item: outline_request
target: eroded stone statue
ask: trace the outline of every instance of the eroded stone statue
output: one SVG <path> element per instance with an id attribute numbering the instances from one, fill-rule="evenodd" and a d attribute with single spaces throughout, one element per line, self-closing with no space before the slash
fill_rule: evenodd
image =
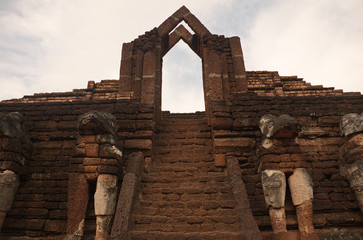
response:
<path id="1" fill-rule="evenodd" d="M 111 221 L 115 213 L 117 193 L 117 187 L 119 176 L 119 163 L 122 157 L 122 153 L 116 145 L 117 122 L 115 117 L 108 113 L 95 111 L 91 111 L 79 117 L 79 122 L 78 126 L 79 134 L 74 153 L 73 162 L 71 163 L 68 187 L 68 216 L 67 229 L 68 239 L 80 239 L 83 234 L 84 220 L 87 207 L 91 182 L 96 182 L 96 189 L 94 195 L 94 206 L 96 218 L 96 235 L 95 239 L 108 239 L 111 228 Z"/>
<path id="2" fill-rule="evenodd" d="M 282 171 L 276 170 L 264 170 L 261 175 L 262 185 L 266 204 L 269 209 L 269 213 L 273 230 L 276 233 L 283 232 L 287 232 L 286 225 L 285 206 L 286 182 L 285 175 Z"/>
<path id="3" fill-rule="evenodd" d="M 343 116 L 340 124 L 341 134 L 345 137 L 344 143 L 340 148 L 340 163 L 339 161 L 341 175 L 349 180 L 351 188 L 355 191 L 356 199 L 363 214 L 363 113 L 359 114 L 354 113 L 350 113 Z"/>
<path id="4" fill-rule="evenodd" d="M 19 176 L 29 156 L 29 152 L 31 151 L 31 143 L 30 138 L 26 132 L 23 120 L 23 116 L 17 112 L 11 112 L 13 113 L 6 114 L 0 113 L 0 232 L 6 215 L 7 211 L 11 209 L 14 199 L 16 193 L 20 183 Z"/>
<path id="5" fill-rule="evenodd" d="M 311 178 L 306 169 L 302 167 L 304 162 L 304 156 L 300 148 L 297 140 L 299 125 L 297 120 L 289 115 L 283 114 L 278 117 L 273 115 L 268 114 L 263 116 L 260 120 L 260 129 L 262 134 L 261 163 L 262 169 L 261 178 L 266 204 L 269 209 L 269 214 L 273 230 L 275 234 L 275 239 L 286 239 L 287 235 L 285 208 L 285 203 L 286 181 L 285 173 L 292 173 L 288 180 L 288 184 L 293 202 L 296 208 L 297 220 L 301 239 L 315 239 L 313 221 L 313 207 L 312 203 L 313 197 L 313 186 Z M 275 169 L 268 169 L 269 166 L 275 167 Z"/>

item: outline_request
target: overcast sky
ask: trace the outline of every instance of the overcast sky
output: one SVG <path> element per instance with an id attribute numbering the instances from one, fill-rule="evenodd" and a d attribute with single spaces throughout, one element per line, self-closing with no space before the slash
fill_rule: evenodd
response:
<path id="1" fill-rule="evenodd" d="M 131 41 L 160 24 L 184 4 L 213 34 L 240 37 L 247 71 L 262 70 L 277 71 L 282 75 L 296 75 L 315 85 L 322 85 L 346 91 L 363 91 L 363 0 L 357 0 L 177 0 L 129 1 L 121 0 L 0 0 L 0 100 L 15 98 L 36 93 L 70 91 L 76 88 L 86 88 L 88 80 L 118 79 L 122 43 Z M 184 43 L 180 42 L 164 57 L 163 76 L 163 110 L 170 110 L 174 112 L 203 110 L 203 103 L 201 71 L 201 61 Z"/>

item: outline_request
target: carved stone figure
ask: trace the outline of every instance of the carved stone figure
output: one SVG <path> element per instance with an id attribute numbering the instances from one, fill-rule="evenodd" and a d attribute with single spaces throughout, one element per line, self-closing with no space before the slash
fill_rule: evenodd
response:
<path id="1" fill-rule="evenodd" d="M 266 170 L 262 172 L 261 178 L 265 199 L 266 204 L 269 209 L 269 213 L 273 230 L 276 233 L 283 232 L 287 232 L 286 225 L 286 220 L 284 204 L 285 206 L 286 183 L 285 174 L 278 170 Z"/>
<path id="2" fill-rule="evenodd" d="M 309 174 L 306 169 L 300 168 L 294 170 L 294 174 L 290 176 L 288 180 L 290 190 L 293 203 L 296 207 L 297 219 L 300 233 L 309 234 L 314 232 L 313 219 L 313 206 L 312 202 L 313 198 L 313 185 L 312 180 Z"/>
<path id="3" fill-rule="evenodd" d="M 345 138 L 344 144 L 340 148 L 340 171 L 341 175 L 348 179 L 351 187 L 355 191 L 356 199 L 360 207 L 362 214 L 363 212 L 363 113 L 360 114 L 352 113 L 343 116 L 340 123 L 341 133 Z"/>
<path id="4" fill-rule="evenodd" d="M 68 214 L 67 233 L 71 236 L 75 236 L 82 237 L 85 215 L 89 194 L 89 182 L 96 182 L 96 190 L 94 194 L 94 206 L 96 218 L 96 235 L 95 239 L 108 239 L 111 228 L 111 221 L 115 212 L 117 193 L 117 187 L 119 175 L 119 162 L 123 154 L 116 145 L 117 122 L 115 117 L 108 113 L 95 111 L 91 111 L 79 117 L 79 122 L 78 126 L 79 134 L 75 148 L 73 161 L 70 166 L 71 172 L 69 177 L 68 194 Z"/>
<path id="5" fill-rule="evenodd" d="M 19 178 L 19 174 L 29 157 L 29 153 L 31 149 L 31 143 L 30 138 L 27 134 L 23 122 L 23 116 L 17 112 L 11 112 L 13 113 L 6 114 L 0 113 L 0 231 L 8 210 L 10 210 L 16 193 L 20 183 Z"/>
<path id="6" fill-rule="evenodd" d="M 315 238 L 314 233 L 313 220 L 313 207 L 312 203 L 313 195 L 313 185 L 310 176 L 304 166 L 304 157 L 297 140 L 299 125 L 297 120 L 289 115 L 283 114 L 278 117 L 273 115 L 268 114 L 263 116 L 260 121 L 260 128 L 262 135 L 261 162 L 263 171 L 261 177 L 265 199 L 269 212 L 272 227 L 277 239 L 287 239 L 283 233 L 287 232 L 286 225 L 285 209 L 284 207 L 286 186 L 285 173 L 294 173 L 288 178 L 288 183 L 290 190 L 293 203 L 296 207 L 297 218 L 301 239 L 311 239 Z M 275 167 L 274 171 L 264 166 Z"/>

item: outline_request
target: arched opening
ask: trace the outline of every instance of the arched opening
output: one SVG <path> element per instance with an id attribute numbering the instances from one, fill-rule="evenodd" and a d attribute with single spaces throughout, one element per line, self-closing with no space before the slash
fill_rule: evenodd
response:
<path id="1" fill-rule="evenodd" d="M 203 85 L 202 74 L 202 64 L 201 60 L 190 48 L 184 41 L 180 41 L 163 57 L 162 90 L 162 111 L 169 111 L 173 113 L 187 113 L 205 110 Z"/>

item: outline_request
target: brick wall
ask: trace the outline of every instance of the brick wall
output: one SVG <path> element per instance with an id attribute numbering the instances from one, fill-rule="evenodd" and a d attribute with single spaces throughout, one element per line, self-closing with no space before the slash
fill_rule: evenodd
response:
<path id="1" fill-rule="evenodd" d="M 215 154 L 219 156 L 238 158 L 250 201 L 253 213 L 259 226 L 262 231 L 270 231 L 271 227 L 262 189 L 260 171 L 267 169 L 282 169 L 289 174 L 293 168 L 300 167 L 306 168 L 312 176 L 314 187 L 314 224 L 317 229 L 325 229 L 340 226 L 358 228 L 363 224 L 363 219 L 353 191 L 349 186 L 349 182 L 340 175 L 338 163 L 339 159 L 339 146 L 344 143 L 340 133 L 339 123 L 342 116 L 348 113 L 355 112 L 359 113 L 363 111 L 363 99 L 361 95 L 356 96 L 306 97 L 275 97 L 257 96 L 253 94 L 234 95 L 230 102 L 213 101 L 213 118 L 212 122 Z M 288 114 L 297 119 L 300 126 L 298 138 L 298 144 L 284 149 L 275 149 L 275 158 L 264 158 L 266 150 L 261 147 L 261 135 L 259 127 L 259 119 L 266 114 L 272 114 L 277 115 Z M 287 191 L 286 198 L 287 229 L 297 229 L 296 210 Z M 298 156 L 302 154 L 304 158 L 298 164 L 294 156 Z"/>
<path id="2" fill-rule="evenodd" d="M 147 158 L 151 158 L 152 146 L 153 118 L 153 108 L 147 104 L 139 104 L 129 100 L 116 100 L 104 101 L 84 102 L 80 101 L 57 103 L 34 103 L 0 104 L 0 112 L 10 112 L 17 111 L 23 114 L 26 127 L 33 143 L 33 151 L 24 172 L 21 176 L 21 183 L 11 210 L 8 211 L 2 231 L 3 236 L 52 236 L 66 233 L 68 168 L 77 139 L 77 118 L 82 114 L 92 110 L 104 111 L 113 114 L 117 119 L 119 127 L 118 134 L 118 144 L 126 155 L 134 151 L 142 151 Z"/>

